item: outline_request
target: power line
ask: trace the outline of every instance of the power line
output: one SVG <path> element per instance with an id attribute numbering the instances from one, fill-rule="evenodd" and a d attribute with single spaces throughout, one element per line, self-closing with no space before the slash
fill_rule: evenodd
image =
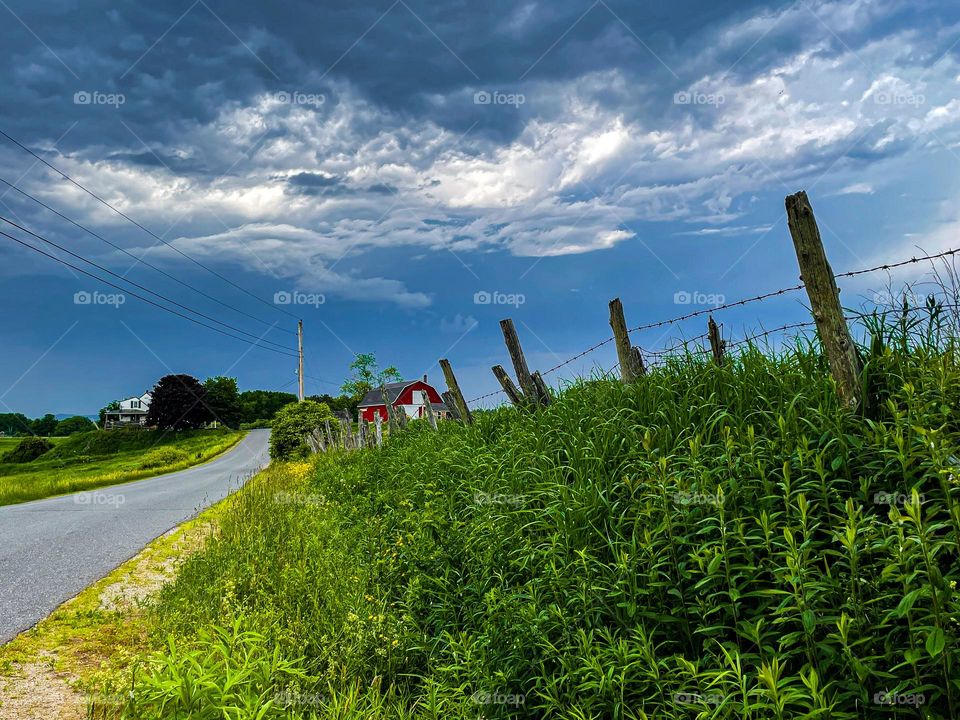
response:
<path id="1" fill-rule="evenodd" d="M 160 304 L 93 274 L 86 270 L 42 250 L 0 229 L 0 235 L 5 237 L 25 247 L 96 280 L 141 300 L 160 309 L 173 314 L 226 336 L 270 351 L 290 357 L 298 357 L 294 354 L 284 352 L 262 344 L 257 341 L 251 341 L 231 334 L 184 314 Z"/>
<path id="2" fill-rule="evenodd" d="M 277 327 L 269 322 L 231 305 L 180 279 L 158 267 L 98 234 L 20 188 L 16 185 L 0 177 L 0 181 L 4 184 L 80 229 L 149 268 L 209 299 L 225 307 L 260 323 L 274 328 L 279 331 L 294 335 L 295 333 L 285 328 Z"/>
<path id="3" fill-rule="evenodd" d="M 265 340 L 253 334 L 200 312 L 182 304 L 118 274 L 72 251 L 1 215 L 0 220 L 79 260 L 84 262 L 124 282 L 180 308 L 212 322 L 216 323 L 233 331 L 253 338 L 260 342 L 275 346 L 284 350 L 292 350 L 292 349 L 269 340 Z"/>
<path id="4" fill-rule="evenodd" d="M 250 291 L 182 251 L 133 219 L 93 192 L 8 134 L 0 128 L 0 134 L 68 181 L 158 241 L 218 278 L 270 308 L 281 312 L 291 317 L 297 318 L 294 314 L 266 301 Z"/>

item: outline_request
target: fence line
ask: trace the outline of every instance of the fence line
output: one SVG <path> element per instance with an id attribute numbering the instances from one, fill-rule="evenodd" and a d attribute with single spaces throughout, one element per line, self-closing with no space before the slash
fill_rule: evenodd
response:
<path id="1" fill-rule="evenodd" d="M 628 329 L 628 334 L 675 324 L 698 317 L 730 309 L 764 301 L 806 288 L 806 284 L 802 283 L 774 290 L 720 305 L 691 312 L 675 317 L 644 324 Z M 953 256 L 960 252 L 960 248 L 953 248 L 944 251 L 898 261 L 855 270 L 850 270 L 832 275 L 834 280 L 859 276 Z M 779 332 L 816 325 L 816 320 L 797 323 L 792 323 L 748 337 L 731 344 L 723 343 L 724 348 L 734 348 Z M 546 370 L 540 375 L 544 377 L 597 350 L 616 341 L 616 337 L 609 337 Z M 671 353 L 680 348 L 710 337 L 708 332 L 665 349 L 657 351 L 645 351 L 639 348 L 642 354 L 647 357 L 658 358 Z M 506 393 L 505 390 L 496 390 L 466 401 L 470 404 Z M 859 315 L 844 319 L 850 320 L 863 315 Z"/>

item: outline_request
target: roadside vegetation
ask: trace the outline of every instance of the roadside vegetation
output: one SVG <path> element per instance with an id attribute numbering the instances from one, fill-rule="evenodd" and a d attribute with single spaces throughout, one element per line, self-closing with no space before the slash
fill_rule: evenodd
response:
<path id="1" fill-rule="evenodd" d="M 235 445 L 246 433 L 227 429 L 215 430 L 154 431 L 136 428 L 124 428 L 107 431 L 94 430 L 54 441 L 52 448 L 38 455 L 31 452 L 32 459 L 18 452 L 19 445 L 24 444 L 34 447 L 47 442 L 40 438 L 7 439 L 10 448 L 0 459 L 0 505 L 22 502 L 65 493 L 92 489 L 183 469 L 209 460 Z"/>
<path id="2" fill-rule="evenodd" d="M 473 427 L 443 422 L 436 433 L 419 421 L 381 448 L 274 465 L 238 493 L 206 548 L 186 562 L 148 617 L 153 653 L 104 687 L 133 689 L 125 707 L 94 707 L 94 717 L 169 718 L 680 718 L 784 718 L 960 717 L 960 564 L 957 553 L 960 536 L 960 370 L 956 334 L 935 310 L 922 317 L 906 314 L 892 325 L 874 317 L 865 346 L 867 403 L 856 415 L 842 410 L 817 345 L 802 339 L 780 349 L 747 347 L 719 367 L 698 354 L 669 358 L 632 386 L 601 378 L 571 385 L 536 415 L 507 408 L 478 414 Z"/>

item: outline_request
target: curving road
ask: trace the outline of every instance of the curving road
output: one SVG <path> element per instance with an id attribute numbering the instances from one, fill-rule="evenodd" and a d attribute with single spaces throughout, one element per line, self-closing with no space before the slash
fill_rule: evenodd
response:
<path id="1" fill-rule="evenodd" d="M 0 645 L 36 624 L 62 603 L 136 554 L 149 542 L 230 494 L 269 462 L 268 430 L 253 430 L 232 449 L 208 463 L 174 473 L 95 490 L 0 507 Z"/>

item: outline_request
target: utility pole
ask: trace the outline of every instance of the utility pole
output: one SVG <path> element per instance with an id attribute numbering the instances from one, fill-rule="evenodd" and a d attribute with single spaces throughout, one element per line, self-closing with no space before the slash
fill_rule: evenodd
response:
<path id="1" fill-rule="evenodd" d="M 301 319 L 298 323 L 298 397 L 300 402 L 304 402 L 304 382 L 303 369 L 304 365 L 303 358 L 303 324 Z"/>

